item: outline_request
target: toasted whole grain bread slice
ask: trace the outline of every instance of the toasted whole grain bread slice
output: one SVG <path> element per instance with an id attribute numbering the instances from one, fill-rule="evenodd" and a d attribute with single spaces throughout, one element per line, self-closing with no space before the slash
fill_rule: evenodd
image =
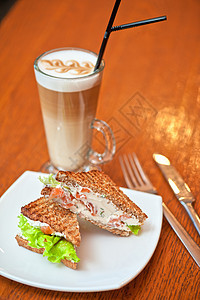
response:
<path id="1" fill-rule="evenodd" d="M 43 248 L 39 248 L 41 249 L 34 248 L 28 245 L 28 241 L 27 240 L 23 238 L 18 235 L 17 234 L 15 238 L 17 241 L 18 245 L 23 247 L 27 249 L 36 253 L 43 254 L 43 253 L 45 249 Z M 77 263 L 70 261 L 66 259 L 62 259 L 61 262 L 67 267 L 68 267 L 72 269 L 76 269 L 77 267 Z"/>
<path id="2" fill-rule="evenodd" d="M 49 196 L 50 195 L 52 190 L 53 190 L 53 187 L 46 186 L 42 189 L 41 194 L 41 195 L 45 196 Z"/>
<path id="3" fill-rule="evenodd" d="M 94 170 L 87 172 L 78 172 L 78 173 L 67 171 L 59 171 L 56 176 L 56 180 L 60 182 L 64 182 L 66 185 L 76 187 L 78 183 L 78 185 L 89 188 L 95 193 L 106 195 L 106 198 L 110 201 L 120 209 L 130 215 L 132 215 L 138 219 L 141 225 L 147 217 L 147 216 L 137 205 L 126 196 L 123 192 L 113 181 L 108 175 L 101 171 Z"/>
<path id="4" fill-rule="evenodd" d="M 63 233 L 67 241 L 71 242 L 74 246 L 80 246 L 81 238 L 79 228 L 79 224 L 77 219 L 77 215 L 67 209 L 62 207 L 54 201 L 49 199 L 48 197 L 42 197 L 26 205 L 21 208 L 21 213 L 26 217 L 34 221 L 39 221 L 43 223 L 47 223 L 55 232 Z"/>

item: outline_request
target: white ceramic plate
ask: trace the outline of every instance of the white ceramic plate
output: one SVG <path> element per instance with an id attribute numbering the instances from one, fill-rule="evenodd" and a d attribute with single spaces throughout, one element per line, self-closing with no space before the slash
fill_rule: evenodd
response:
<path id="1" fill-rule="evenodd" d="M 18 221 L 17 217 L 22 206 L 40 197 L 40 192 L 43 186 L 38 179 L 40 173 L 27 171 L 4 193 L 0 200 L 0 275 L 24 284 L 45 289 L 61 291 L 82 292 L 102 291 L 116 289 L 120 288 L 128 283 L 140 273 L 149 261 L 153 254 L 159 239 L 162 223 L 162 200 L 160 196 L 152 195 L 127 189 L 121 189 L 149 216 L 138 236 L 120 237 L 116 236 L 85 221 L 80 222 L 82 239 L 81 246 L 78 248 L 77 253 L 81 260 L 76 271 L 65 267 L 63 264 L 55 264 L 51 263 L 43 256 L 18 246 L 15 236 L 18 231 Z"/>

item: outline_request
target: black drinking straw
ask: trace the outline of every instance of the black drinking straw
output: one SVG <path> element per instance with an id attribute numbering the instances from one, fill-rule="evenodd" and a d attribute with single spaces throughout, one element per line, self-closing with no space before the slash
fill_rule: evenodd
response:
<path id="1" fill-rule="evenodd" d="M 105 49 L 107 42 L 111 32 L 113 31 L 117 31 L 129 28 L 145 25 L 152 23 L 163 21 L 167 19 L 167 17 L 165 16 L 158 17 L 144 20 L 130 23 L 112 27 L 116 14 L 120 4 L 121 0 L 116 0 L 111 16 L 106 30 L 104 35 L 100 50 L 98 56 L 96 64 L 94 70 L 95 72 L 99 67 L 101 62 Z"/>
<path id="2" fill-rule="evenodd" d="M 144 20 L 130 23 L 117 26 L 112 27 L 111 30 L 112 31 L 116 31 L 129 28 L 135 27 L 143 25 L 145 25 L 158 22 L 166 20 L 168 18 L 165 16 L 160 16 L 162 17 L 158 17 Z"/>
<path id="3" fill-rule="evenodd" d="M 121 0 L 116 0 L 110 19 L 108 23 L 107 28 L 104 35 L 100 50 L 98 56 L 96 64 L 94 70 L 95 72 L 99 67 L 101 62 L 105 49 L 107 42 L 111 32 L 112 25 L 113 23 L 118 10 Z"/>

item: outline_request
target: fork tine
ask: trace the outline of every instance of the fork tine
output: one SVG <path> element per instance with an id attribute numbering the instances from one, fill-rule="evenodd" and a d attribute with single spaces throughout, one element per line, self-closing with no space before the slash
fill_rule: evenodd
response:
<path id="1" fill-rule="evenodd" d="M 133 153 L 132 156 L 128 153 L 128 157 L 125 155 L 123 155 L 123 160 L 121 156 L 119 159 L 124 177 L 126 183 L 129 188 L 144 192 L 153 193 L 153 194 L 157 194 L 156 190 L 155 189 L 143 170 L 135 153 Z"/>
<path id="2" fill-rule="evenodd" d="M 133 153 L 133 157 L 136 165 L 144 182 L 147 184 L 151 184 L 151 183 L 147 176 L 144 172 L 135 153 Z"/>
<path id="3" fill-rule="evenodd" d="M 128 171 L 129 175 L 130 178 L 134 186 L 135 189 L 138 185 L 138 183 L 135 175 L 137 174 L 134 173 L 134 169 L 133 171 L 132 168 L 128 159 L 126 155 L 124 155 L 124 159 L 127 171 Z"/>
<path id="4" fill-rule="evenodd" d="M 135 162 L 135 161 L 133 157 L 132 158 L 131 154 L 127 155 L 129 156 L 129 160 L 131 164 L 132 168 L 134 172 L 135 176 L 136 177 L 139 184 L 142 185 L 145 183 L 142 181 L 143 177 L 139 174 L 137 167 L 137 164 L 133 162 Z M 142 177 L 142 179 L 140 178 Z"/>
<path id="5" fill-rule="evenodd" d="M 120 155 L 119 159 L 121 167 L 124 177 L 126 183 L 129 188 L 134 189 L 134 187 L 131 181 L 125 166 L 123 160 L 121 156 Z"/>

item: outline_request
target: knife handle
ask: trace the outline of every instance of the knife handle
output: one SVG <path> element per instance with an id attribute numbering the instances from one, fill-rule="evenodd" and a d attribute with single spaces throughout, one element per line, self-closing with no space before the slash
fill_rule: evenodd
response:
<path id="1" fill-rule="evenodd" d="M 195 261 L 200 268 L 200 248 L 186 231 L 177 220 L 175 217 L 163 202 L 163 210 L 165 218 L 166 218 L 173 229 L 184 245 Z"/>
<path id="2" fill-rule="evenodd" d="M 196 212 L 191 203 L 187 203 L 181 202 L 183 206 L 184 206 L 192 221 L 195 227 L 199 234 L 200 236 L 200 219 Z"/>

